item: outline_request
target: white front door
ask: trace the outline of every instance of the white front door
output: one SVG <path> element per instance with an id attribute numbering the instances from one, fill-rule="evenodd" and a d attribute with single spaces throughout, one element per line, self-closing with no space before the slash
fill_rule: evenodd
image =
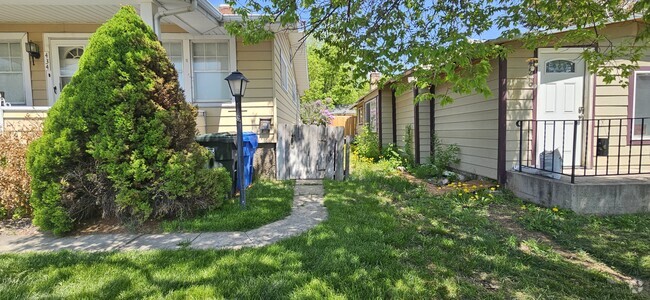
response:
<path id="1" fill-rule="evenodd" d="M 576 127 L 573 121 L 582 119 L 583 110 L 585 71 L 585 64 L 580 54 L 585 50 L 581 48 L 563 48 L 559 49 L 539 49 L 538 65 L 537 128 L 536 155 L 538 159 L 543 151 L 558 151 L 561 155 L 564 166 L 570 166 L 572 162 L 572 155 L 575 155 L 576 166 L 581 163 L 580 152 L 582 141 L 581 123 Z M 573 153 L 574 132 L 576 132 L 575 145 L 576 153 Z M 562 170 L 553 170 L 557 173 Z M 542 164 L 540 160 L 538 167 Z"/>
<path id="2" fill-rule="evenodd" d="M 87 44 L 87 40 L 52 40 L 50 44 L 51 52 L 50 60 L 52 68 L 51 77 L 51 83 L 52 89 L 50 92 L 52 103 L 58 99 L 63 89 L 70 81 L 72 77 L 77 70 L 79 65 L 79 60 L 85 49 Z"/>

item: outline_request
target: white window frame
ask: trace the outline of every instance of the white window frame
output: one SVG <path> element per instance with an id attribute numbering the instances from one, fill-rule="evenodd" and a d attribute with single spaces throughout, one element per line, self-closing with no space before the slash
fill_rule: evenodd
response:
<path id="1" fill-rule="evenodd" d="M 280 52 L 280 73 L 281 85 L 285 92 L 288 92 L 289 76 L 288 62 L 286 60 L 285 56 L 283 52 Z"/>
<path id="2" fill-rule="evenodd" d="M 53 69 L 52 55 L 51 46 L 53 40 L 58 40 L 73 41 L 77 40 L 81 41 L 85 41 L 86 45 L 88 45 L 89 40 L 92 34 L 93 33 L 43 33 L 43 62 L 45 65 L 46 78 L 46 82 L 48 101 L 48 106 L 52 106 L 57 99 L 54 93 L 55 82 L 53 82 L 54 78 Z M 60 91 L 57 92 L 60 94 Z"/>
<path id="3" fill-rule="evenodd" d="M 650 70 L 636 70 L 638 71 L 634 71 L 632 75 L 634 80 L 634 88 L 632 91 L 632 113 L 631 118 L 636 118 L 636 110 L 637 98 L 636 100 L 638 83 L 637 76 L 637 74 L 650 74 Z M 642 137 L 641 135 L 632 134 L 631 137 L 631 141 L 639 141 L 643 138 Z M 645 143 L 646 137 L 648 136 L 648 132 L 643 137 Z M 636 121 L 632 123 L 636 125 Z"/>
<path id="4" fill-rule="evenodd" d="M 182 42 L 183 68 L 183 74 L 178 75 L 183 77 L 184 84 L 183 88 L 186 95 L 186 101 L 195 105 L 200 108 L 203 107 L 234 107 L 235 104 L 234 97 L 230 96 L 230 101 L 196 102 L 194 100 L 194 89 L 191 45 L 193 42 L 220 41 L 228 41 L 229 45 L 229 72 L 237 71 L 236 45 L 236 41 L 235 37 L 227 35 L 196 35 L 181 33 L 162 33 L 162 42 Z"/>
<path id="5" fill-rule="evenodd" d="M 375 108 L 375 113 L 377 113 L 378 97 L 376 97 L 366 102 L 363 105 L 363 124 L 365 125 L 369 125 L 371 126 L 371 130 L 372 132 L 376 132 L 378 125 L 378 116 L 374 115 L 374 123 L 372 119 L 373 117 L 372 111 L 371 109 L 374 102 Z"/>
<path id="6" fill-rule="evenodd" d="M 22 53 L 23 88 L 25 95 L 25 104 L 12 104 L 12 106 L 33 106 L 32 88 L 31 81 L 31 71 L 30 58 L 26 51 L 25 45 L 28 41 L 28 34 L 25 32 L 0 32 L 0 41 L 4 42 L 13 41 L 20 41 Z"/>

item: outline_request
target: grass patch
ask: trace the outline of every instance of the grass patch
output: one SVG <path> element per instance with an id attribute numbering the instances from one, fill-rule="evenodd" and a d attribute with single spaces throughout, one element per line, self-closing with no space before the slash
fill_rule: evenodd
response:
<path id="1" fill-rule="evenodd" d="M 329 298 L 370 299 L 444 299 L 448 298 L 475 299 L 641 299 L 622 284 L 612 283 L 604 275 L 567 262 L 534 241 L 521 241 L 487 218 L 486 210 L 492 198 L 457 193 L 436 197 L 413 185 L 381 164 L 356 164 L 352 178 L 345 182 L 325 181 L 325 203 L 329 212 L 329 218 L 313 229 L 299 236 L 263 248 L 221 251 L 202 251 L 194 250 L 93 253 L 58 252 L 52 253 L 0 255 L 0 298 L 164 298 L 311 299 Z M 532 251 L 524 252 L 517 246 L 526 242 Z"/>
<path id="2" fill-rule="evenodd" d="M 219 208 L 193 218 L 168 221 L 162 223 L 163 230 L 167 232 L 176 232 L 180 231 L 193 232 L 228 231 L 243 231 L 257 228 L 261 226 L 284 218 L 290 214 L 293 198 L 294 188 L 293 181 L 282 181 L 260 180 L 255 182 L 247 192 L 247 205 L 246 209 L 242 210 L 239 205 L 239 198 L 229 199 Z"/>
<path id="3" fill-rule="evenodd" d="M 569 211 L 541 207 L 530 204 L 519 203 L 514 205 L 519 209 L 521 216 L 518 221 L 528 229 L 544 233 L 551 237 L 560 245 L 567 249 L 587 253 L 593 257 L 629 275 L 646 281 L 650 279 L 650 214 L 644 214 L 613 216 L 604 217 L 598 216 L 579 215 Z"/>

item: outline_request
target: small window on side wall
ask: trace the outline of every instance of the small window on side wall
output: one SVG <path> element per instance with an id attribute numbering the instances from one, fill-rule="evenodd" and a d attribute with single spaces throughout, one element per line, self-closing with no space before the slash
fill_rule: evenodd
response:
<path id="1" fill-rule="evenodd" d="M 376 130 L 377 126 L 377 118 L 376 99 L 374 99 L 369 101 L 364 104 L 364 120 L 365 124 L 369 125 L 371 130 L 374 132 Z"/>
<path id="2" fill-rule="evenodd" d="M 633 140 L 639 140 L 643 137 L 644 140 L 650 140 L 650 71 L 638 71 L 633 74 L 632 83 L 630 87 L 632 91 L 633 119 L 634 117 L 633 128 Z"/>

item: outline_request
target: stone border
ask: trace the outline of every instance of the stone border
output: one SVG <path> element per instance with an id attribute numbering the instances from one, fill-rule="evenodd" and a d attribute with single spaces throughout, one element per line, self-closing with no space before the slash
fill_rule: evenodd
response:
<path id="1" fill-rule="evenodd" d="M 105 251 L 119 251 L 190 248 L 195 249 L 238 249 L 246 247 L 262 247 L 290 237 L 298 235 L 309 230 L 327 218 L 327 211 L 323 204 L 324 191 L 322 181 L 304 180 L 298 180 L 295 185 L 294 196 L 291 215 L 286 218 L 246 232 L 216 232 L 192 233 L 140 234 L 98 234 L 74 236 L 57 238 L 43 235 L 25 236 L 0 236 L 0 253 L 68 250 L 96 252 Z"/>

